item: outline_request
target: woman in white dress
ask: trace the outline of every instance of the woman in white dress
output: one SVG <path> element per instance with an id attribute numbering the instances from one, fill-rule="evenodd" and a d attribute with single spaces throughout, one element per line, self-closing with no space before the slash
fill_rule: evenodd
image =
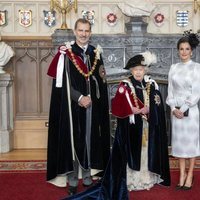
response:
<path id="1" fill-rule="evenodd" d="M 195 162 L 196 157 L 200 155 L 200 147 L 199 124 L 199 115 L 198 102 L 200 98 L 200 64 L 193 61 L 191 59 L 193 49 L 195 49 L 199 43 L 197 34 L 191 33 L 191 29 L 190 31 L 185 31 L 184 36 L 178 41 L 177 46 L 178 51 L 181 62 L 172 65 L 169 72 L 168 81 L 168 94 L 166 102 L 171 108 L 172 134 L 172 156 L 179 158 L 179 165 L 180 171 L 179 182 L 175 189 L 188 190 L 192 188 L 193 180 L 193 173 Z M 186 168 L 186 159 L 190 160 L 189 161 L 189 167 L 187 172 Z"/>

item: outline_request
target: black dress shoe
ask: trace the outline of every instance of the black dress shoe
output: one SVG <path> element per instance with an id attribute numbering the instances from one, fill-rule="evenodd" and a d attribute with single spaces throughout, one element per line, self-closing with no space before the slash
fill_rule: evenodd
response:
<path id="1" fill-rule="evenodd" d="M 77 190 L 77 187 L 75 186 L 69 186 L 68 190 L 68 194 L 71 195 L 72 195 L 76 194 Z"/>
<path id="2" fill-rule="evenodd" d="M 83 183 L 82 185 L 85 187 L 89 187 L 93 185 L 93 181 L 92 183 L 88 184 Z"/>
<path id="3" fill-rule="evenodd" d="M 84 187 L 88 187 L 92 186 L 93 182 L 91 177 L 85 177 L 83 180 L 82 186 L 83 185 Z"/>

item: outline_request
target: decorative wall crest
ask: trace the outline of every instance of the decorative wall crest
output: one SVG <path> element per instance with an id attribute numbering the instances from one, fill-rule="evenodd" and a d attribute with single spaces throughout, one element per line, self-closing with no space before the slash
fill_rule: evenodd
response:
<path id="1" fill-rule="evenodd" d="M 177 26 L 184 27 L 188 25 L 188 17 L 189 11 L 181 11 L 180 10 L 176 11 Z"/>
<path id="2" fill-rule="evenodd" d="M 19 15 L 19 24 L 24 27 L 30 27 L 28 26 L 32 25 L 32 11 L 30 10 L 22 10 L 24 9 L 18 11 Z"/>
<path id="3" fill-rule="evenodd" d="M 7 10 L 1 11 L 0 9 L 0 26 L 3 26 L 7 24 Z"/>
<path id="4" fill-rule="evenodd" d="M 44 21 L 45 25 L 49 26 L 50 27 L 55 26 L 56 22 L 55 13 L 57 13 L 53 10 L 54 11 L 49 11 L 43 10 L 44 16 Z"/>
<path id="5" fill-rule="evenodd" d="M 116 14 L 113 13 L 109 13 L 106 18 L 107 18 L 107 22 L 109 26 L 113 26 L 116 25 L 117 21 L 117 17 Z"/>
<path id="6" fill-rule="evenodd" d="M 88 20 L 91 24 L 92 26 L 94 24 L 95 20 L 94 21 L 95 17 L 95 11 L 91 10 L 93 11 L 87 11 L 83 10 L 82 12 L 82 16 L 83 18 Z"/>
<path id="7" fill-rule="evenodd" d="M 154 23 L 155 25 L 160 27 L 161 26 L 164 24 L 164 19 L 165 19 L 164 15 L 160 13 L 156 13 L 154 16 Z"/>

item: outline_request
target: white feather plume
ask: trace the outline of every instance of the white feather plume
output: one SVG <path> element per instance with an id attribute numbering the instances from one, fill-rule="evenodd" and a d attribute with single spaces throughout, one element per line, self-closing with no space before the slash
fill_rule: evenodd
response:
<path id="1" fill-rule="evenodd" d="M 146 51 L 142 53 L 139 53 L 144 57 L 144 61 L 142 63 L 143 65 L 150 66 L 151 64 L 155 64 L 157 62 L 157 58 L 155 54 L 150 52 L 151 51 Z"/>

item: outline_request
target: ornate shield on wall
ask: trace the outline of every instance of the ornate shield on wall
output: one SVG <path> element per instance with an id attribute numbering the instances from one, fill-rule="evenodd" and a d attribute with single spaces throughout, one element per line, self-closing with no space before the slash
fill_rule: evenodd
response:
<path id="1" fill-rule="evenodd" d="M 178 11 L 180 10 L 176 11 L 177 25 L 177 26 L 184 27 L 188 25 L 188 15 L 189 11 Z"/>
<path id="2" fill-rule="evenodd" d="M 56 24 L 55 17 L 55 13 L 57 12 L 53 11 L 49 11 L 43 10 L 44 16 L 44 22 L 47 26 L 51 27 L 55 25 Z"/>
<path id="3" fill-rule="evenodd" d="M 95 12 L 96 11 L 91 10 L 93 11 L 87 11 L 83 10 L 82 13 L 83 18 L 88 20 L 92 26 L 94 24 Z"/>
<path id="4" fill-rule="evenodd" d="M 6 25 L 7 23 L 7 12 L 5 9 L 4 11 L 0 11 L 0 26 Z"/>
<path id="5" fill-rule="evenodd" d="M 22 26 L 27 27 L 31 25 L 32 23 L 32 11 L 30 10 L 19 10 L 19 24 Z"/>

